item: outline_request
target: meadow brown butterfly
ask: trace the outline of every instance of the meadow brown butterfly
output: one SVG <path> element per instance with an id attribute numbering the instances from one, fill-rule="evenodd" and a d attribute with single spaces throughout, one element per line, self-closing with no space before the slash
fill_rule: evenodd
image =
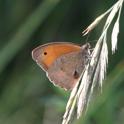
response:
<path id="1" fill-rule="evenodd" d="M 87 43 L 82 46 L 77 45 L 72 43 L 64 42 L 53 42 L 51 43 L 45 44 L 40 46 L 36 48 L 32 51 L 32 57 L 35 62 L 46 72 L 49 79 L 54 84 L 63 88 L 67 90 L 72 90 L 80 76 L 88 60 L 88 56 L 90 55 L 89 48 L 90 47 L 89 43 Z"/>

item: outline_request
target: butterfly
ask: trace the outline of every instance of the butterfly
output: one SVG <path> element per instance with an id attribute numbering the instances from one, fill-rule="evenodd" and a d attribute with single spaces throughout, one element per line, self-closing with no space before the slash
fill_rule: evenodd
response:
<path id="1" fill-rule="evenodd" d="M 90 54 L 89 47 L 90 49 L 90 45 L 91 44 L 87 43 L 81 46 L 73 43 L 65 42 L 53 42 L 49 43 L 42 45 L 39 46 L 32 50 L 32 57 L 35 62 L 46 72 L 48 78 L 53 84 L 65 89 L 66 90 L 72 90 L 80 77 L 80 76 L 88 61 L 88 57 Z"/>

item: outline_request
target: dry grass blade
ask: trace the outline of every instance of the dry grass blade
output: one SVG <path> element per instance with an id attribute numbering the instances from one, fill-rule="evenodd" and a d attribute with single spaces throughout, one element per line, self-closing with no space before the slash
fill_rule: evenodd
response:
<path id="1" fill-rule="evenodd" d="M 98 81 L 101 88 L 102 90 L 102 83 L 105 77 L 107 65 L 108 63 L 108 50 L 106 41 L 107 41 L 106 37 L 106 33 L 105 36 L 103 40 L 104 40 L 103 43 L 101 51 L 101 56 L 100 54 L 99 62 L 98 63 L 100 68 L 99 69 L 99 77 Z"/>
<path id="2" fill-rule="evenodd" d="M 77 83 L 73 89 L 71 93 L 70 97 L 67 104 L 65 114 L 64 113 L 62 124 L 68 124 L 71 118 L 72 113 L 73 115 L 74 108 L 76 104 L 77 97 L 77 93 L 79 85 L 79 83 L 84 72 L 85 71 L 83 71 Z M 73 107 L 72 108 L 72 106 L 73 106 Z"/>
<path id="3" fill-rule="evenodd" d="M 77 117 L 79 118 L 81 115 L 82 111 L 84 111 L 84 110 L 87 106 L 87 102 L 88 104 L 91 88 L 92 86 L 93 88 L 93 81 L 92 81 L 96 71 L 95 71 L 97 66 L 96 66 L 98 62 L 99 58 L 99 55 L 101 48 L 102 43 L 100 39 L 96 46 L 93 52 L 91 60 L 89 64 L 88 64 L 83 76 L 81 82 L 81 84 L 78 91 L 78 95 L 77 110 Z"/>
<path id="4" fill-rule="evenodd" d="M 119 32 L 119 23 L 121 11 L 122 10 L 123 0 L 120 4 L 119 14 L 113 28 L 111 39 L 112 49 L 112 53 L 115 53 L 115 51 L 117 48 L 117 40 Z"/>
<path id="5" fill-rule="evenodd" d="M 75 102 L 74 101 L 77 90 L 78 84 L 78 82 L 72 91 L 69 99 L 66 107 L 66 111 L 63 117 L 63 120 L 62 124 L 68 124 L 68 122 L 69 122 L 71 118 L 70 118 L 72 114 L 74 107 L 73 109 L 74 105 Z M 73 103 L 73 108 L 72 106 Z"/>
<path id="6" fill-rule="evenodd" d="M 63 123 L 61 124 L 68 124 L 71 118 L 75 107 L 77 106 L 77 118 L 79 118 L 84 110 L 88 108 L 87 107 L 92 97 L 94 87 L 95 87 L 97 83 L 101 88 L 102 90 L 102 83 L 105 78 L 107 65 L 108 63 L 108 54 L 107 37 L 107 33 L 109 26 L 110 28 L 111 23 L 113 20 L 118 11 L 119 11 L 119 14 L 116 22 L 115 23 L 112 34 L 112 51 L 115 51 L 115 49 L 117 45 L 117 38 L 119 31 L 119 22 L 122 6 L 122 4 L 124 0 L 120 0 L 114 4 L 110 9 L 96 19 L 88 28 L 83 31 L 84 35 L 85 35 L 91 31 L 101 20 L 105 15 L 109 13 L 105 24 L 103 28 L 103 31 L 100 37 L 97 42 L 95 47 L 91 55 L 91 57 L 88 63 L 83 71 L 81 76 L 77 84 L 74 89 L 73 89 L 67 105 L 65 114 L 63 119 Z M 80 84 L 79 82 L 80 80 Z"/>
<path id="7" fill-rule="evenodd" d="M 86 35 L 95 28 L 106 15 L 110 12 L 111 12 L 112 9 L 117 5 L 118 5 L 119 1 L 115 4 L 109 9 L 104 13 L 96 18 L 83 32 L 82 33 L 84 37 Z"/>
<path id="8" fill-rule="evenodd" d="M 93 22 L 94 23 L 92 23 L 82 32 L 83 36 L 87 35 L 90 31 L 94 29 L 96 26 L 102 19 L 106 14 L 104 14 L 96 18 Z"/>

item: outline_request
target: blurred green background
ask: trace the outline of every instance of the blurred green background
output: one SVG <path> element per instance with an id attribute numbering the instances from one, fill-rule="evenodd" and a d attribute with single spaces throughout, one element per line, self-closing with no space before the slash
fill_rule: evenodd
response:
<path id="1" fill-rule="evenodd" d="M 80 44 L 84 44 L 86 40 L 86 37 L 82 37 L 81 33 L 95 18 L 106 10 L 116 2 L 116 0 L 106 0 L 102 1 L 96 0 L 0 0 L 0 124 L 59 124 L 61 123 L 67 101 L 69 97 L 69 92 L 66 92 L 59 88 L 55 87 L 50 83 L 45 74 L 36 64 L 31 57 L 31 53 L 32 49 L 41 44 L 54 41 L 65 41 L 72 42 Z M 87 114 L 77 121 L 74 121 L 74 124 L 124 124 L 124 40 L 123 42 L 124 36 L 123 34 L 124 30 L 124 18 L 123 14 L 124 12 L 124 8 L 122 11 L 120 23 L 120 32 L 119 36 L 118 49 L 114 55 L 112 55 L 109 49 L 109 64 L 107 74 L 108 75 L 104 86 L 103 93 L 94 99 L 89 108 Z M 95 46 L 95 42 L 92 40 L 97 40 L 100 34 L 103 25 L 105 20 L 90 34 L 89 40 L 92 41 L 90 45 Z M 110 35 L 108 35 L 108 39 L 109 47 L 110 49 Z"/>

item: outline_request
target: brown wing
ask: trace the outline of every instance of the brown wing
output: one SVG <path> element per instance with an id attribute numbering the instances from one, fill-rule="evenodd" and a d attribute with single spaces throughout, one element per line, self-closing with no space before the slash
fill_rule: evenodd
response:
<path id="1" fill-rule="evenodd" d="M 60 56 L 62 57 L 57 58 L 55 62 L 50 67 L 47 72 L 48 77 L 52 83 L 53 82 L 56 85 L 61 87 L 67 90 L 69 90 L 73 89 L 73 88 L 77 82 L 77 81 L 79 78 L 84 68 L 87 61 L 87 57 L 86 57 L 88 53 L 87 49 L 85 49 L 83 50 L 75 52 L 73 52 Z"/>

